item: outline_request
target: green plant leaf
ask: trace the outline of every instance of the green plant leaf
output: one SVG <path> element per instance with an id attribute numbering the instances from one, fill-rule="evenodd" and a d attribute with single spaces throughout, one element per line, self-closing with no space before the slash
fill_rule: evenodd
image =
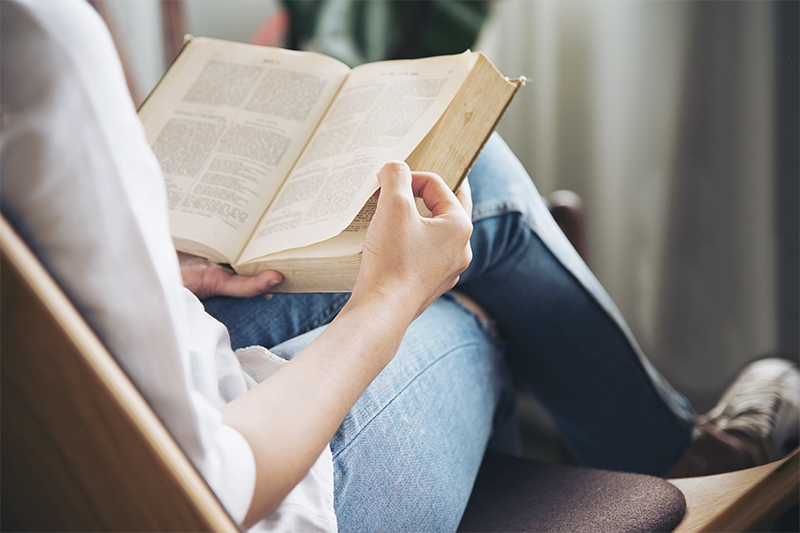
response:
<path id="1" fill-rule="evenodd" d="M 359 2 L 355 0 L 327 0 L 322 2 L 317 17 L 314 37 L 311 41 L 313 49 L 336 58 L 352 67 L 365 62 L 364 56 L 360 51 L 355 38 L 355 15 Z"/>
<path id="2" fill-rule="evenodd" d="M 351 66 L 365 62 L 389 59 L 401 59 L 460 53 L 473 45 L 489 12 L 490 0 L 282 0 L 290 15 L 290 47 L 315 50 L 335 57 Z"/>
<path id="3" fill-rule="evenodd" d="M 391 30 L 390 8 L 387 0 L 371 0 L 373 1 L 362 2 L 364 9 L 364 32 L 365 40 L 364 53 L 367 61 L 379 61 L 387 57 L 390 40 Z"/>

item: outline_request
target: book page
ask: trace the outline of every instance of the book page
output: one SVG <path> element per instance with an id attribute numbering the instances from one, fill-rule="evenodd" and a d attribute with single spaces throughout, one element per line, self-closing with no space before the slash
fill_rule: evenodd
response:
<path id="1" fill-rule="evenodd" d="M 147 101 L 140 112 L 148 139 L 161 165 L 166 182 L 173 239 L 181 250 L 202 255 L 219 262 L 233 263 L 316 127 L 350 69 L 342 63 L 326 56 L 208 39 L 194 39 L 187 47 L 156 89 L 155 98 Z"/>
<path id="2" fill-rule="evenodd" d="M 366 64 L 353 69 L 308 145 L 257 227 L 237 263 L 243 263 L 265 255 L 288 249 L 297 248 L 330 239 L 348 227 L 367 200 L 378 189 L 377 172 L 387 160 L 404 160 L 422 140 L 443 113 L 466 77 L 472 63 L 472 54 L 468 52 L 460 55 Z"/>
<path id="3" fill-rule="evenodd" d="M 273 261 L 308 259 L 316 259 L 327 260 L 331 258 L 352 255 L 360 252 L 373 215 L 377 206 L 377 196 L 372 196 L 366 202 L 355 218 L 347 228 L 332 238 L 300 248 L 284 250 L 265 256 L 253 259 L 248 263 L 238 263 L 237 272 L 253 275 L 260 271 L 247 267 L 251 263 L 261 261 Z"/>

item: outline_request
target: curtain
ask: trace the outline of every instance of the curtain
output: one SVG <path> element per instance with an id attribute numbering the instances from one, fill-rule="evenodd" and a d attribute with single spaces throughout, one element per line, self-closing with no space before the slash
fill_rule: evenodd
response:
<path id="1" fill-rule="evenodd" d="M 701 414 L 710 407 L 745 362 L 778 349 L 777 281 L 775 222 L 775 4 L 760 2 L 516 1 L 498 1 L 478 45 L 507 76 L 525 75 L 529 81 L 498 128 L 544 194 L 563 188 L 574 190 L 583 198 L 587 212 L 589 247 L 588 263 L 618 305 L 650 359 L 676 388 L 686 394 Z"/>

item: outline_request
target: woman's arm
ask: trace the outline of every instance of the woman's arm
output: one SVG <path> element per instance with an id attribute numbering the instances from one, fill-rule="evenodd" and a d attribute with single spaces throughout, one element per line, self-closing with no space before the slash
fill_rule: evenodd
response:
<path id="1" fill-rule="evenodd" d="M 379 174 L 381 189 L 378 205 L 363 247 L 362 265 L 350 300 L 326 330 L 281 369 L 256 387 L 222 409 L 224 422 L 235 428 L 246 438 L 254 453 L 256 465 L 256 486 L 251 505 L 243 525 L 248 527 L 273 510 L 305 475 L 335 433 L 351 407 L 369 384 L 395 355 L 408 325 L 440 295 L 453 287 L 471 259 L 469 239 L 471 233 L 469 189 L 462 186 L 457 199 L 438 176 L 426 173 L 411 173 L 405 163 L 387 163 Z M 415 207 L 414 196 L 421 196 L 432 213 L 432 218 L 421 218 Z"/>

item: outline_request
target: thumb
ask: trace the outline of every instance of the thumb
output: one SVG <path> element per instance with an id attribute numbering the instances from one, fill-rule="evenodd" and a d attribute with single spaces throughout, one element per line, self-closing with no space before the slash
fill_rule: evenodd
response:
<path id="1" fill-rule="evenodd" d="M 414 205 L 414 200 L 412 186 L 412 177 L 411 172 L 407 164 L 401 161 L 389 161 L 382 167 L 377 176 L 381 187 L 378 201 L 378 205 L 390 203 L 393 204 L 403 204 Z"/>

